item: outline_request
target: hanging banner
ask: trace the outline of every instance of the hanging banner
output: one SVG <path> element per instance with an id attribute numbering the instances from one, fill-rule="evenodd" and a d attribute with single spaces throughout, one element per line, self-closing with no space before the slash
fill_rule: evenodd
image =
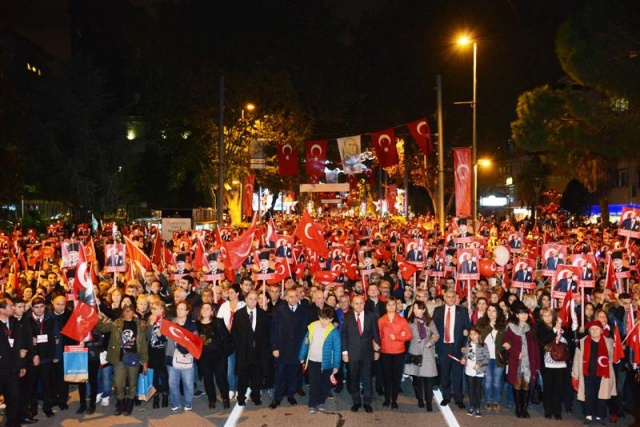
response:
<path id="1" fill-rule="evenodd" d="M 454 172 L 455 190 L 456 212 L 456 217 L 467 217 L 471 215 L 471 193 L 472 175 L 471 152 L 470 146 L 465 148 L 454 148 Z"/>
<path id="2" fill-rule="evenodd" d="M 388 129 L 371 133 L 372 142 L 378 161 L 380 167 L 383 168 L 394 166 L 399 163 L 399 158 L 396 144 L 395 133 L 393 127 Z"/>
<path id="3" fill-rule="evenodd" d="M 306 169 L 306 174 L 310 176 L 323 177 L 325 172 L 325 166 L 327 154 L 327 140 L 320 140 L 318 141 L 307 141 L 305 145 Z"/>
<path id="4" fill-rule="evenodd" d="M 346 175 L 362 173 L 367 167 L 362 163 L 365 159 L 361 152 L 361 135 L 342 138 L 338 138 L 337 141 L 343 167 L 343 170 Z"/>
<path id="5" fill-rule="evenodd" d="M 407 126 L 412 136 L 416 143 L 427 157 L 433 152 L 433 143 L 431 137 L 430 129 L 426 118 L 415 121 L 407 124 Z"/>
<path id="6" fill-rule="evenodd" d="M 252 204 L 253 198 L 255 178 L 254 174 L 244 176 L 243 190 L 242 213 L 243 216 L 252 216 L 253 214 Z"/>

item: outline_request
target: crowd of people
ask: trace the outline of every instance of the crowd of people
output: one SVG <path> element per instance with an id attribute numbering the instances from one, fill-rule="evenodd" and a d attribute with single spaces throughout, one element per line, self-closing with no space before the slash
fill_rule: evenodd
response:
<path id="1" fill-rule="evenodd" d="M 296 397 L 308 394 L 308 413 L 324 412 L 327 399 L 346 390 L 351 398 L 350 411 L 371 413 L 375 393 L 383 397 L 382 407 L 399 411 L 398 396 L 403 390 L 403 379 L 410 378 L 417 406 L 433 412 L 434 403 L 445 406 L 454 404 L 474 418 L 512 406 L 517 418 L 530 418 L 529 404 L 540 399 L 546 419 L 558 419 L 573 412 L 577 396 L 585 424 L 616 422 L 635 408 L 640 384 L 635 343 L 640 341 L 635 313 L 640 305 L 640 287 L 636 281 L 634 240 L 595 228 L 527 230 L 525 224 L 487 223 L 490 233 L 469 238 L 466 220 L 462 238 L 454 222 L 445 228 L 459 250 L 475 243 L 482 257 L 490 260 L 493 249 L 514 232 L 525 233 L 524 243 L 500 271 L 460 281 L 454 259 L 447 258 L 448 268 L 440 275 L 435 254 L 449 250 L 449 237 L 438 232 L 432 218 L 421 218 L 398 224 L 375 217 L 356 222 L 346 218 L 319 218 L 329 256 L 319 256 L 292 239 L 297 222 L 294 217 L 269 219 L 253 237 L 253 249 L 239 268 L 229 272 L 219 248 L 241 235 L 242 230 L 225 229 L 225 233 L 180 232 L 166 247 L 176 255 L 172 261 L 154 262 L 148 271 L 139 271 L 130 263 L 120 271 L 110 272 L 100 258 L 106 246 L 121 238 L 121 233 L 90 236 L 98 257 L 92 300 L 100 319 L 81 343 L 62 333 L 81 295 L 74 295 L 73 275 L 63 266 L 60 245 L 34 262 L 29 259 L 40 240 L 18 236 L 5 251 L 11 278 L 5 279 L 0 304 L 0 391 L 4 396 L 7 427 L 36 423 L 39 410 L 48 418 L 68 409 L 70 382 L 65 382 L 63 356 L 65 345 L 84 345 L 88 351 L 88 381 L 77 384 L 80 400 L 75 413 L 92 414 L 100 407 L 114 406 L 114 415 L 131 414 L 138 401 L 137 388 L 138 374 L 154 369 L 152 407 L 191 412 L 195 396 L 206 395 L 209 408 L 230 409 L 231 403 L 261 405 L 263 396 L 270 396 L 269 408 L 297 404 Z M 575 294 L 554 292 L 557 277 L 542 274 L 545 262 L 540 252 L 525 252 L 548 241 L 565 246 L 568 261 L 573 254 L 593 254 L 596 258 L 594 285 L 576 288 Z M 202 338 L 202 352 L 195 358 L 191 350 L 162 331 L 162 321 L 169 321 Z M 516 256 L 534 258 L 536 267 L 531 286 L 518 286 L 519 281 L 507 280 Z M 124 231 L 152 259 L 158 231 L 137 227 Z M 611 251 L 620 251 L 626 275 L 607 277 Z M 284 239 L 285 251 L 279 251 L 268 230 Z M 403 275 L 403 262 L 411 262 L 416 270 L 409 276 Z M 444 399 L 435 403 L 433 390 L 439 386 Z M 58 235 L 58 243 L 80 238 Z M 283 263 L 288 269 L 283 278 L 277 271 Z M 27 255 L 21 269 L 19 252 Z M 198 269 L 198 256 L 206 257 Z"/>

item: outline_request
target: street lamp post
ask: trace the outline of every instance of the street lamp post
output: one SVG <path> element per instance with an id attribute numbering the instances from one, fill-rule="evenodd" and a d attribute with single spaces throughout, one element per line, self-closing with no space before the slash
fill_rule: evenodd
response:
<path id="1" fill-rule="evenodd" d="M 458 44 L 462 45 L 466 45 L 473 42 L 473 92 L 471 104 L 472 108 L 472 156 L 473 170 L 472 193 L 472 212 L 474 232 L 477 230 L 477 208 L 478 202 L 477 198 L 478 194 L 477 187 L 478 168 L 477 161 L 477 113 L 477 43 L 465 36 L 458 39 Z"/>

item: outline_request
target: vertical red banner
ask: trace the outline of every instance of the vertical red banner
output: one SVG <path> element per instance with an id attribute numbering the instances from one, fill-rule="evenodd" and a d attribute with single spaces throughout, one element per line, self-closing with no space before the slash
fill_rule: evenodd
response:
<path id="1" fill-rule="evenodd" d="M 390 214 L 395 215 L 396 213 L 396 207 L 395 207 L 397 195 L 397 185 L 395 184 L 389 184 L 387 191 L 387 198 L 388 210 Z"/>
<path id="2" fill-rule="evenodd" d="M 456 217 L 467 217 L 471 215 L 471 191 L 473 175 L 473 166 L 471 160 L 471 148 L 454 148 L 454 174 L 455 190 L 456 212 Z"/>
<path id="3" fill-rule="evenodd" d="M 242 211 L 242 216 L 252 216 L 253 214 L 252 204 L 254 189 L 255 177 L 254 173 L 250 175 L 246 175 L 244 179 L 243 188 Z"/>

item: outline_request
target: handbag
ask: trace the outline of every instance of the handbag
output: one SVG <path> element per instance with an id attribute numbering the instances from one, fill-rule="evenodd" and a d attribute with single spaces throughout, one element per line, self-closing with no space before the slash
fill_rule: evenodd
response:
<path id="1" fill-rule="evenodd" d="M 569 349 L 567 344 L 558 340 L 559 339 L 555 339 L 551 342 L 549 351 L 551 359 L 558 362 L 564 362 L 569 360 Z"/>
<path id="2" fill-rule="evenodd" d="M 153 386 L 154 370 L 152 369 L 147 369 L 146 373 L 140 373 L 138 376 L 137 391 L 138 399 L 143 401 L 147 401 L 155 394 L 156 390 Z"/>
<path id="3" fill-rule="evenodd" d="M 504 349 L 496 353 L 496 356 L 500 364 L 505 365 L 507 365 L 508 364 L 509 356 L 508 350 Z"/>
<path id="4" fill-rule="evenodd" d="M 172 365 L 175 369 L 180 370 L 185 370 L 193 368 L 193 356 L 189 353 L 183 354 L 176 348 L 174 351 Z"/>
<path id="5" fill-rule="evenodd" d="M 141 365 L 141 358 L 139 354 L 130 352 L 125 352 L 123 355 L 122 360 L 123 364 L 129 367 L 136 367 Z"/>
<path id="6" fill-rule="evenodd" d="M 542 378 L 539 372 L 537 372 L 536 377 L 537 375 L 537 379 L 536 384 L 532 392 L 531 397 L 531 402 L 534 404 L 539 404 L 542 402 L 543 396 L 543 389 Z"/>
<path id="7" fill-rule="evenodd" d="M 409 353 L 407 355 L 407 364 L 411 364 L 416 365 L 420 367 L 422 366 L 422 355 L 416 355 Z"/>

